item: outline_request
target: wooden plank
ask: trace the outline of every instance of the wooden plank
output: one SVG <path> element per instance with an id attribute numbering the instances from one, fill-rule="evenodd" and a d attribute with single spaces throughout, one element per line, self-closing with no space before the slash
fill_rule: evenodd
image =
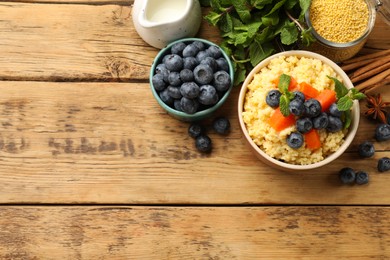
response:
<path id="1" fill-rule="evenodd" d="M 256 159 L 244 142 L 238 123 L 236 105 L 239 88 L 235 88 L 227 102 L 217 115 L 225 115 L 231 120 L 232 130 L 230 136 L 220 136 L 209 130 L 214 146 L 211 155 L 203 155 L 196 151 L 193 140 L 187 134 L 188 123 L 181 122 L 167 115 L 158 105 L 151 94 L 148 84 L 134 83 L 56 83 L 34 82 L 1 82 L 0 87 L 0 203 L 185 203 L 227 203 L 338 204 L 390 204 L 390 198 L 387 194 L 390 174 L 378 174 L 375 168 L 377 159 L 389 154 L 390 142 L 376 143 L 376 157 L 360 161 L 355 149 L 362 140 L 373 140 L 374 124 L 363 121 L 351 150 L 328 167 L 312 172 L 300 174 L 279 172 L 266 166 Z M 370 184 L 365 187 L 340 185 L 336 174 L 349 160 L 355 168 L 369 171 L 372 175 Z M 390 88 L 385 88 L 385 97 L 390 97 Z M 205 125 L 210 125 L 210 121 L 205 121 Z"/>
<path id="2" fill-rule="evenodd" d="M 33 80 L 56 81 L 68 80 L 73 81 L 109 81 L 116 80 L 127 81 L 131 79 L 147 79 L 149 69 L 158 50 L 149 46 L 138 36 L 132 23 L 130 6 L 108 5 L 46 4 L 0 3 L 0 35 L 1 39 L 0 48 L 0 79 L 7 80 Z M 200 36 L 212 39 L 218 38 L 218 33 L 212 30 L 208 30 L 209 26 L 204 22 Z"/>
<path id="3" fill-rule="evenodd" d="M 249 207 L 230 208 L 220 207 L 216 208 L 138 207 L 2 207 L 0 213 L 0 259 L 14 259 L 328 259 L 390 259 L 390 209 L 386 207 Z"/>

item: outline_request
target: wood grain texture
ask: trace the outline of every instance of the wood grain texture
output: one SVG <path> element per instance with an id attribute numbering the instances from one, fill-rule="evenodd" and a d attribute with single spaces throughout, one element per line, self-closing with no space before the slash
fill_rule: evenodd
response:
<path id="1" fill-rule="evenodd" d="M 0 259 L 8 260 L 15 259 L 328 259 L 386 259 L 390 258 L 389 208 L 366 207 L 256 207 L 226 208 L 222 207 L 182 208 L 170 207 L 166 208 L 146 207 L 93 207 L 2 207 L 0 213 Z"/>
<path id="2" fill-rule="evenodd" d="M 0 79 L 7 80 L 78 81 L 125 81 L 137 79 L 147 80 L 149 69 L 158 50 L 147 45 L 138 35 L 132 23 L 130 6 L 111 5 L 47 4 L 11 3 L 0 3 L 0 35 L 1 39 L 0 50 Z M 206 37 L 212 40 L 218 38 L 218 34 L 211 28 L 204 22 L 201 29 L 200 37 Z"/>
<path id="3" fill-rule="evenodd" d="M 366 139 L 374 141 L 373 135 L 375 124 L 363 119 L 356 139 L 349 151 L 331 165 L 317 171 L 300 174 L 280 172 L 268 167 L 256 159 L 245 143 L 238 124 L 236 109 L 239 88 L 235 89 L 219 113 L 228 117 L 233 125 L 229 136 L 219 136 L 209 129 L 209 134 L 213 141 L 213 152 L 209 155 L 203 155 L 196 151 L 193 140 L 187 134 L 188 123 L 181 122 L 167 115 L 158 105 L 151 94 L 148 84 L 134 83 L 57 83 L 35 82 L 0 82 L 0 91 L 0 203 L 170 203 L 230 204 L 234 203 L 331 204 L 390 204 L 390 198 L 387 193 L 390 174 L 379 174 L 376 169 L 376 160 L 390 153 L 390 142 L 375 143 L 377 151 L 374 158 L 361 160 L 356 152 L 358 144 Z M 355 168 L 369 171 L 373 175 L 368 186 L 340 186 L 336 173 L 343 167 L 351 165 Z M 385 97 L 390 97 L 390 89 L 385 89 Z M 210 120 L 203 123 L 210 127 Z"/>

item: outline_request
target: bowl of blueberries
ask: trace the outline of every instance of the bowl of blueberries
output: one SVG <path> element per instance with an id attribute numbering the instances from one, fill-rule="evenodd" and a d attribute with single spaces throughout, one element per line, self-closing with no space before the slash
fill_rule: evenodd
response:
<path id="1" fill-rule="evenodd" d="M 204 39 L 198 38 L 185 38 L 173 42 L 169 44 L 159 52 L 155 58 L 150 71 L 150 85 L 152 93 L 159 105 L 170 115 L 180 120 L 189 122 L 198 121 L 210 117 L 226 101 L 233 87 L 234 73 L 233 66 L 227 54 L 216 44 Z"/>

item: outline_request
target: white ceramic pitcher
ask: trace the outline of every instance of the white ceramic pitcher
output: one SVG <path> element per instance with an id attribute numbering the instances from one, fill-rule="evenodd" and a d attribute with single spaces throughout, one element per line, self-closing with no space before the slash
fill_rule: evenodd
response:
<path id="1" fill-rule="evenodd" d="M 180 38 L 194 37 L 198 31 L 202 20 L 202 15 L 199 0 L 135 0 L 132 11 L 132 15 L 133 23 L 137 32 L 145 42 L 152 46 L 160 49 L 164 47 L 169 43 Z"/>

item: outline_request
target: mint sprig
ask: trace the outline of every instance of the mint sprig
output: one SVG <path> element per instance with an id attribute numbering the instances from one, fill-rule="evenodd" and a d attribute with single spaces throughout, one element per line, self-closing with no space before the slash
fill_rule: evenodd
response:
<path id="1" fill-rule="evenodd" d="M 337 106 L 338 110 L 342 111 L 343 113 L 341 118 L 344 124 L 345 129 L 349 127 L 351 123 L 351 109 L 353 105 L 353 101 L 356 100 L 360 100 L 366 97 L 366 95 L 355 88 L 349 88 L 351 89 L 346 88 L 344 84 L 339 81 L 338 79 L 333 77 L 327 76 L 330 79 L 334 81 L 337 100 Z"/>
<path id="2" fill-rule="evenodd" d="M 291 81 L 291 77 L 290 76 L 285 74 L 281 74 L 281 76 L 279 78 L 278 88 L 279 90 L 282 94 L 280 98 L 280 102 L 279 105 L 281 113 L 286 117 L 287 116 L 290 114 L 289 105 L 290 101 L 294 98 L 294 94 L 289 91 L 288 89 Z"/>

